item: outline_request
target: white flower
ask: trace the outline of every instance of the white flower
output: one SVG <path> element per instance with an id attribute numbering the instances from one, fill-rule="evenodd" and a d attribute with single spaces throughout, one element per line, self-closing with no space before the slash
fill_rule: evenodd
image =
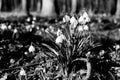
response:
<path id="1" fill-rule="evenodd" d="M 55 41 L 57 45 L 58 44 L 59 44 L 63 42 L 63 40 L 66 40 L 66 38 L 62 33 L 61 35 L 57 37 Z"/>
<path id="2" fill-rule="evenodd" d="M 79 23 L 81 24 L 85 24 L 90 21 L 90 19 L 87 13 L 88 12 L 84 12 L 80 17 L 78 20 Z"/>
<path id="3" fill-rule="evenodd" d="M 16 33 L 19 31 L 15 28 L 13 32 Z"/>
<path id="4" fill-rule="evenodd" d="M 89 16 L 88 16 L 87 12 L 85 12 L 83 13 L 83 17 L 85 21 L 85 22 L 89 22 L 90 20 Z"/>
<path id="5" fill-rule="evenodd" d="M 34 23 L 30 26 L 33 28 L 35 27 Z M 32 22 L 33 22 L 33 21 L 32 20 Z"/>
<path id="6" fill-rule="evenodd" d="M 24 69 L 22 67 L 19 74 L 21 76 L 26 76 L 27 75 Z"/>
<path id="7" fill-rule="evenodd" d="M 38 31 L 40 29 L 38 25 L 36 28 Z"/>
<path id="8" fill-rule="evenodd" d="M 6 72 L 2 78 L 0 78 L 0 80 L 6 80 L 8 76 L 8 74 Z"/>
<path id="9" fill-rule="evenodd" d="M 58 36 L 60 36 L 62 33 L 63 32 L 59 29 L 58 28 L 57 35 Z"/>
<path id="10" fill-rule="evenodd" d="M 1 24 L 1 29 L 3 30 L 7 29 L 7 26 L 5 24 Z"/>
<path id="11" fill-rule="evenodd" d="M 69 22 L 70 21 L 70 17 L 67 15 L 66 14 L 63 18 L 63 22 Z"/>
<path id="12" fill-rule="evenodd" d="M 28 50 L 30 52 L 34 52 L 35 50 L 34 46 L 31 44 Z"/>
<path id="13" fill-rule="evenodd" d="M 89 57 L 91 53 L 92 52 L 87 52 L 86 56 Z"/>
<path id="14" fill-rule="evenodd" d="M 76 22 L 77 22 L 76 18 L 74 16 L 70 19 L 70 23 L 72 24 Z"/>
<path id="15" fill-rule="evenodd" d="M 113 47 L 117 50 L 120 49 L 120 45 L 117 44 Z"/>
<path id="16" fill-rule="evenodd" d="M 80 16 L 80 19 L 79 17 L 78 21 L 80 24 L 85 24 L 86 23 L 83 16 Z"/>
<path id="17" fill-rule="evenodd" d="M 78 22 L 74 16 L 70 19 L 71 27 L 75 28 L 77 26 Z"/>
<path id="18" fill-rule="evenodd" d="M 13 27 L 10 25 L 9 24 L 8 29 L 11 29 Z"/>
<path id="19" fill-rule="evenodd" d="M 25 55 L 29 54 L 27 53 L 29 52 L 24 52 Z"/>
<path id="20" fill-rule="evenodd" d="M 83 15 L 83 17 L 88 17 L 88 16 L 87 12 L 84 12 Z"/>
<path id="21" fill-rule="evenodd" d="M 14 59 L 10 59 L 10 63 L 12 64 L 16 61 Z"/>
<path id="22" fill-rule="evenodd" d="M 83 31 L 83 27 L 84 26 L 80 25 L 79 24 L 78 29 L 79 32 Z"/>
<path id="23" fill-rule="evenodd" d="M 53 26 L 49 26 L 50 31 L 53 32 L 54 32 L 54 27 Z"/>
<path id="24" fill-rule="evenodd" d="M 120 77 L 120 72 L 119 73 L 118 71 L 117 76 Z"/>
<path id="25" fill-rule="evenodd" d="M 89 29 L 88 25 L 84 25 L 83 28 L 85 30 L 89 30 Z"/>
<path id="26" fill-rule="evenodd" d="M 36 17 L 33 17 L 33 20 L 36 20 Z"/>
<path id="27" fill-rule="evenodd" d="M 32 24 L 35 24 L 35 21 L 32 21 Z"/>
<path id="28" fill-rule="evenodd" d="M 29 18 L 27 18 L 27 22 L 30 22 L 31 19 Z"/>
<path id="29" fill-rule="evenodd" d="M 28 30 L 32 27 L 29 25 L 27 25 L 26 28 Z"/>

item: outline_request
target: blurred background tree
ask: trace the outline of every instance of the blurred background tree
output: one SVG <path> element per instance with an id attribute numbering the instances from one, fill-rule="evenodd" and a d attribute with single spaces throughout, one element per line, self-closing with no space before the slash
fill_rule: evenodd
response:
<path id="1" fill-rule="evenodd" d="M 33 13 L 33 12 L 37 14 L 37 15 L 46 16 L 56 16 L 58 14 L 67 13 L 65 12 L 72 13 L 79 13 L 81 9 L 85 8 L 86 9 L 92 13 L 94 14 L 105 13 L 109 15 L 115 15 L 119 17 L 120 11 L 120 7 L 119 3 L 120 5 L 120 0 L 0 0 L 0 9 L 1 13 L 6 12 L 16 12 Z"/>

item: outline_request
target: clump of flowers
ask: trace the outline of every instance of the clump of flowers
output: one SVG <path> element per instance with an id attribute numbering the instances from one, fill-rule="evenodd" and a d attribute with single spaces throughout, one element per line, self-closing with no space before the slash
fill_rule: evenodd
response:
<path id="1" fill-rule="evenodd" d="M 76 27 L 79 32 L 87 30 L 89 30 L 89 28 L 87 24 L 89 21 L 90 23 L 90 18 L 86 11 L 84 10 L 82 10 L 79 17 L 75 15 L 74 14 L 71 18 L 67 15 L 66 14 L 63 18 L 63 22 L 70 22 L 71 33 L 72 32 L 74 32 L 74 30 Z"/>

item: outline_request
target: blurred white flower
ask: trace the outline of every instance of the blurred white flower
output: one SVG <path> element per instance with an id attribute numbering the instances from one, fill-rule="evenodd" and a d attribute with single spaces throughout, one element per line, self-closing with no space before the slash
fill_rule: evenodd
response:
<path id="1" fill-rule="evenodd" d="M 78 21 L 80 24 L 85 24 L 86 23 L 83 16 L 80 16 L 80 19 L 79 17 Z"/>
<path id="2" fill-rule="evenodd" d="M 84 12 L 83 15 L 83 17 L 88 17 L 88 16 L 87 12 Z"/>
<path id="3" fill-rule="evenodd" d="M 29 22 L 30 22 L 31 19 L 29 18 L 28 17 L 26 21 Z"/>
<path id="4" fill-rule="evenodd" d="M 21 76 L 26 76 L 27 75 L 24 69 L 22 67 L 19 74 Z"/>
<path id="5" fill-rule="evenodd" d="M 117 44 L 113 47 L 117 50 L 120 49 L 120 45 Z"/>
<path id="6" fill-rule="evenodd" d="M 34 23 L 30 26 L 33 28 L 35 27 Z M 32 22 L 33 22 L 33 21 L 32 20 Z"/>
<path id="7" fill-rule="evenodd" d="M 40 29 L 38 25 L 36 28 L 38 31 Z"/>
<path id="8" fill-rule="evenodd" d="M 103 56 L 105 53 L 104 49 L 103 51 L 102 49 L 99 54 L 101 56 Z"/>
<path id="9" fill-rule="evenodd" d="M 69 22 L 70 21 L 70 17 L 67 15 L 66 14 L 63 18 L 63 22 Z"/>
<path id="10" fill-rule="evenodd" d="M 59 29 L 58 28 L 57 35 L 58 36 L 60 36 L 62 33 L 63 32 Z"/>
<path id="11" fill-rule="evenodd" d="M 66 38 L 62 33 L 61 35 L 57 37 L 55 41 L 57 45 L 58 44 L 59 44 L 63 42 L 63 40 L 66 40 Z"/>
<path id="12" fill-rule="evenodd" d="M 86 56 L 89 57 L 91 53 L 90 51 L 86 53 Z"/>
<path id="13" fill-rule="evenodd" d="M 36 17 L 34 15 L 33 20 L 36 20 Z"/>
<path id="14" fill-rule="evenodd" d="M 75 28 L 76 27 L 78 23 L 77 19 L 73 16 L 70 20 L 71 26 L 71 28 Z"/>
<path id="15" fill-rule="evenodd" d="M 8 29 L 11 29 L 13 27 L 10 25 L 8 25 Z"/>
<path id="16" fill-rule="evenodd" d="M 45 29 L 43 28 L 41 28 L 41 31 L 45 31 Z"/>
<path id="17" fill-rule="evenodd" d="M 120 73 L 116 73 L 118 74 L 116 75 L 120 77 Z"/>
<path id="18" fill-rule="evenodd" d="M 34 52 L 35 50 L 34 46 L 31 44 L 29 47 L 28 51 L 30 52 Z"/>
<path id="19" fill-rule="evenodd" d="M 27 53 L 29 52 L 24 52 L 25 55 L 29 54 Z"/>
<path id="20" fill-rule="evenodd" d="M 7 29 L 7 26 L 5 24 L 1 24 L 1 27 L 0 28 L 3 30 Z"/>
<path id="21" fill-rule="evenodd" d="M 54 27 L 53 26 L 49 26 L 50 32 L 54 32 Z"/>
<path id="22" fill-rule="evenodd" d="M 32 27 L 29 25 L 27 25 L 26 28 L 28 30 Z"/>
<path id="23" fill-rule="evenodd" d="M 27 73 L 26 72 L 22 67 L 19 73 L 19 80 L 27 80 Z"/>
<path id="24" fill-rule="evenodd" d="M 12 64 L 16 61 L 14 59 L 10 59 L 10 63 Z"/>
<path id="25" fill-rule="evenodd" d="M 8 76 L 8 73 L 5 73 L 3 77 L 1 78 L 0 79 L 1 80 L 6 80 Z"/>
<path id="26" fill-rule="evenodd" d="M 32 21 L 32 24 L 35 24 L 35 21 Z"/>
<path id="27" fill-rule="evenodd" d="M 85 13 L 84 11 L 83 16 L 85 21 L 88 22 L 90 21 L 90 19 L 86 11 Z"/>
<path id="28" fill-rule="evenodd" d="M 88 12 L 83 12 L 83 13 L 78 20 L 79 23 L 82 24 L 87 24 L 85 23 L 90 22 L 90 19 L 87 13 Z"/>
<path id="29" fill-rule="evenodd" d="M 83 28 L 85 30 L 89 30 L 89 29 L 88 25 L 84 25 Z"/>
<path id="30" fill-rule="evenodd" d="M 78 28 L 79 33 L 80 32 L 84 30 L 82 25 L 79 25 Z"/>
<path id="31" fill-rule="evenodd" d="M 16 33 L 19 31 L 15 28 L 13 32 Z"/>

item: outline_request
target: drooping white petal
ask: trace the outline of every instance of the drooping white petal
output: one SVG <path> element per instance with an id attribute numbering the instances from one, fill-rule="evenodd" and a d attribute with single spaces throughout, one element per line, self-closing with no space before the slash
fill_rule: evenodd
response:
<path id="1" fill-rule="evenodd" d="M 76 20 L 74 16 L 70 19 L 70 23 L 73 24 Z"/>
<path id="2" fill-rule="evenodd" d="M 89 29 L 88 25 L 84 25 L 83 28 L 85 30 L 89 30 Z"/>
<path id="3" fill-rule="evenodd" d="M 19 31 L 15 28 L 13 32 L 16 33 Z"/>
<path id="4" fill-rule="evenodd" d="M 77 26 L 78 22 L 74 16 L 70 19 L 71 27 L 74 28 Z"/>
<path id="5" fill-rule="evenodd" d="M 86 23 L 83 16 L 80 16 L 80 19 L 79 17 L 78 21 L 80 24 L 85 24 Z"/>
<path id="6" fill-rule="evenodd" d="M 36 20 L 36 17 L 33 17 L 33 20 Z"/>
<path id="7" fill-rule="evenodd" d="M 83 19 L 84 17 L 85 22 L 89 22 L 90 20 L 89 16 L 86 11 L 85 13 L 84 11 L 83 15 Z"/>
<path id="8" fill-rule="evenodd" d="M 70 21 L 70 17 L 67 15 L 66 14 L 63 18 L 63 22 L 69 22 Z"/>
<path id="9" fill-rule="evenodd" d="M 57 37 L 55 42 L 58 44 L 62 43 L 64 39 L 65 41 L 66 37 L 63 35 L 61 35 Z"/>
<path id="10" fill-rule="evenodd" d="M 83 26 L 79 25 L 78 28 L 79 33 L 81 31 L 83 31 Z"/>
<path id="11" fill-rule="evenodd" d="M 28 50 L 30 52 L 34 52 L 35 50 L 34 46 L 32 45 L 31 44 Z"/>

